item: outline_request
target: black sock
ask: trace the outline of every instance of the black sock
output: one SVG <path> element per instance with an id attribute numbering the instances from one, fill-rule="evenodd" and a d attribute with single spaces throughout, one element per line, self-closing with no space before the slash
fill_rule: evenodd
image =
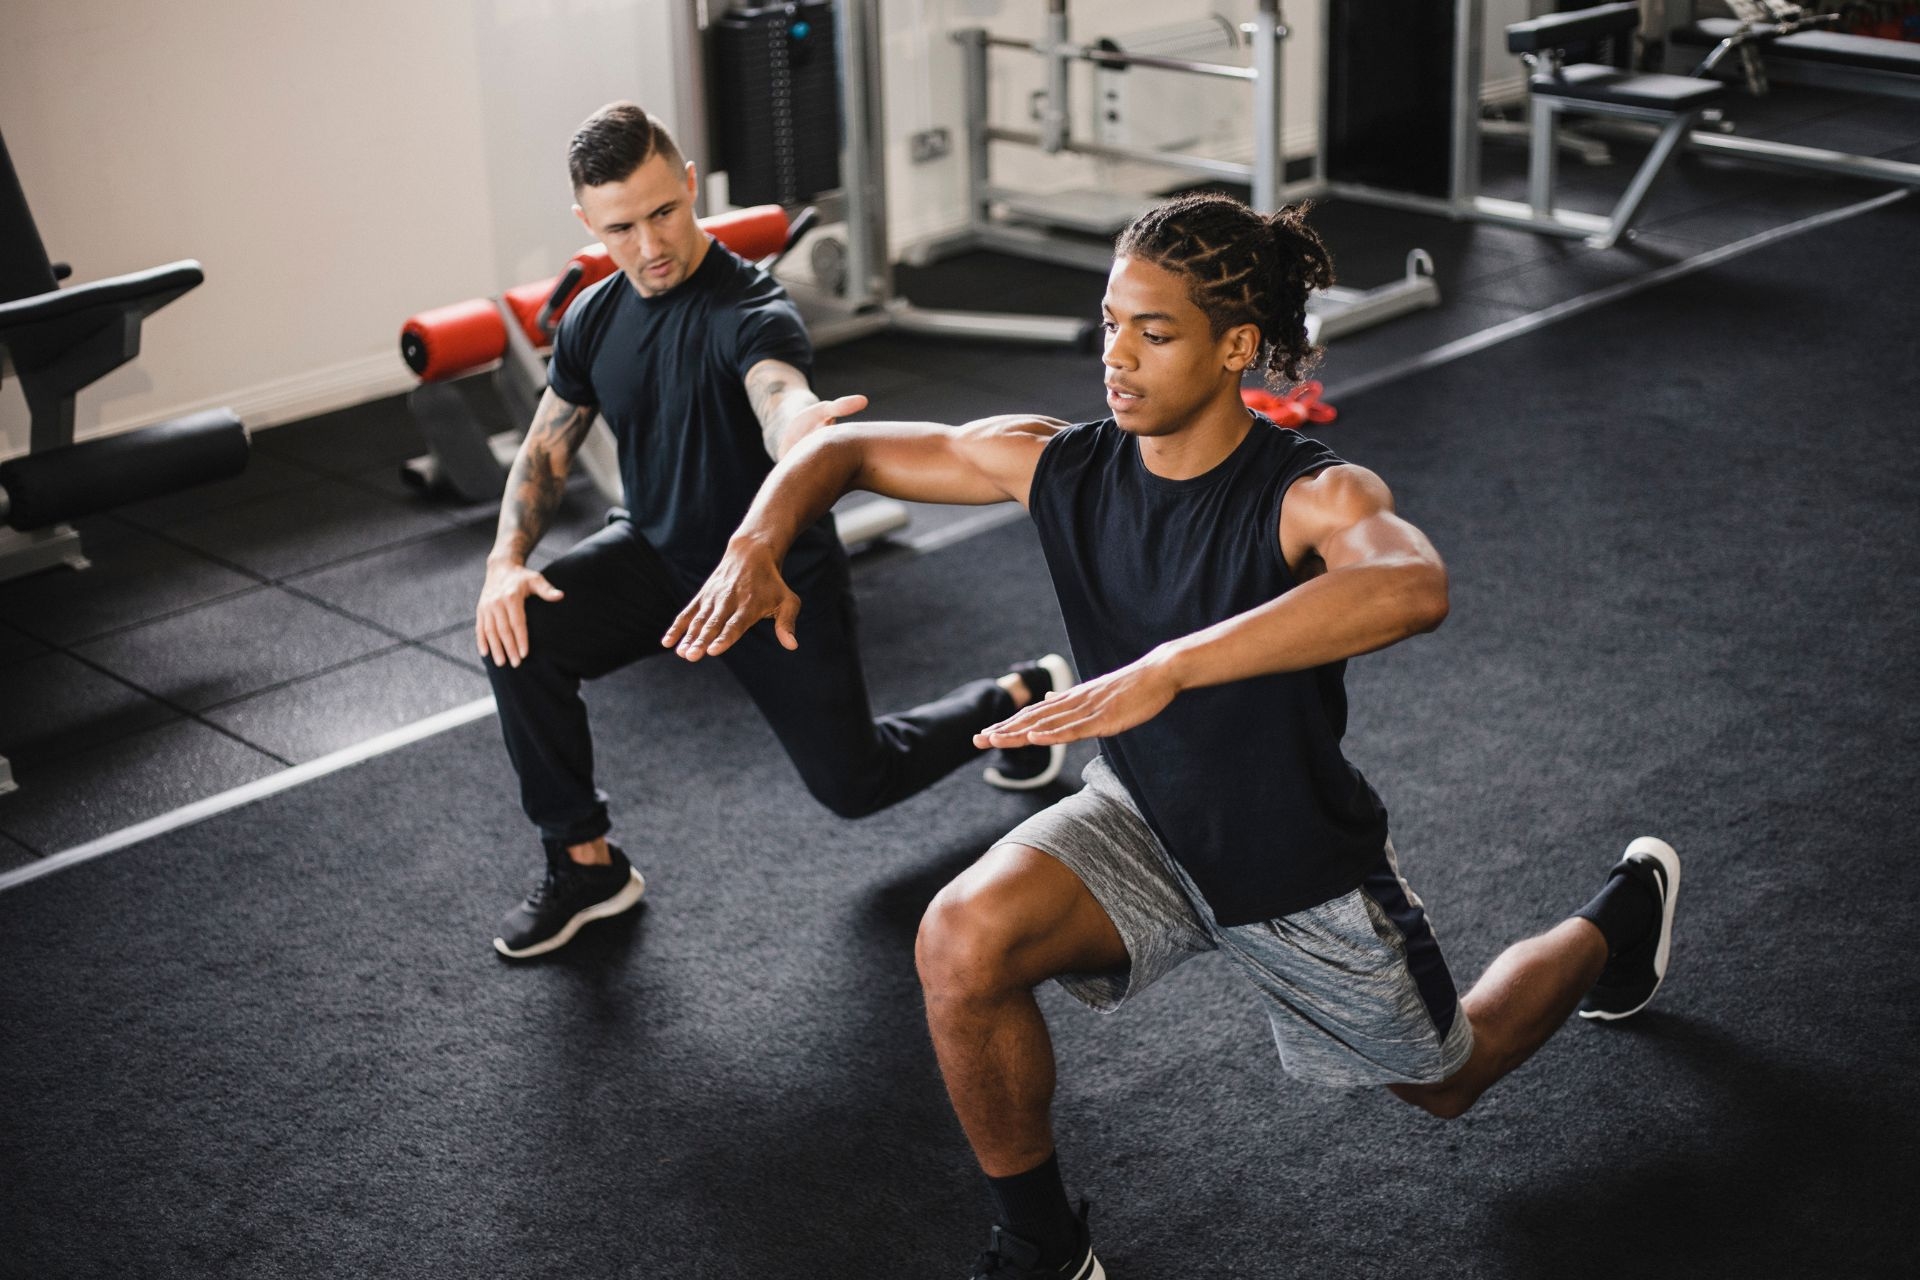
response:
<path id="1" fill-rule="evenodd" d="M 1608 945 L 1610 959 L 1641 942 L 1660 924 L 1661 907 L 1652 874 L 1642 868 L 1629 864 L 1614 871 L 1598 894 L 1574 915 L 1590 921 L 1599 928 Z"/>
<path id="2" fill-rule="evenodd" d="M 1040 1165 L 1017 1175 L 987 1178 L 1003 1225 L 1011 1232 L 1039 1248 L 1043 1264 L 1056 1265 L 1069 1261 L 1078 1243 L 1078 1219 L 1068 1201 L 1055 1152 Z"/>

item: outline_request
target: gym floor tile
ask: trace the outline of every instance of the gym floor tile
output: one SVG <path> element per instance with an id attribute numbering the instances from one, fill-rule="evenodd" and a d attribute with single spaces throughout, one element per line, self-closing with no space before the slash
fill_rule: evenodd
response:
<path id="1" fill-rule="evenodd" d="M 1736 204 L 1726 204 L 1658 222 L 1636 230 L 1633 243 L 1649 247 L 1663 247 L 1665 241 L 1686 242 L 1687 246 L 1717 247 L 1776 229 L 1793 219 L 1784 219 L 1778 208 Z M 1838 208 L 1848 202 L 1840 198 L 1830 198 L 1827 208 Z M 1805 216 L 1826 211 L 1822 208 L 1810 208 Z"/>
<path id="2" fill-rule="evenodd" d="M 861 353 L 862 342 L 851 342 L 834 347 L 816 354 L 811 382 L 815 391 L 825 399 L 855 393 L 867 395 L 872 405 L 863 416 L 886 415 L 880 407 L 895 394 L 917 388 L 923 380 L 919 376 L 874 360 Z"/>
<path id="3" fill-rule="evenodd" d="M 95 536 L 105 531 L 91 525 L 82 539 L 92 565 L 87 570 L 54 569 L 0 584 L 0 619 L 53 645 L 71 645 L 255 588 L 258 581 L 154 535 L 124 525 L 110 536 Z"/>
<path id="4" fill-rule="evenodd" d="M 1338 407 L 1339 384 L 1411 358 L 1518 317 L 1526 312 L 1522 307 L 1474 298 L 1456 298 L 1438 309 L 1413 313 L 1327 343 L 1327 356 L 1311 376 L 1327 384 L 1329 399 Z"/>
<path id="5" fill-rule="evenodd" d="M 49 651 L 47 646 L 24 633 L 0 622 L 0 668 L 10 667 Z"/>
<path id="6" fill-rule="evenodd" d="M 485 559 L 493 543 L 493 531 L 475 526 L 453 530 L 288 579 L 284 586 L 408 638 L 430 635 L 472 617 L 485 574 Z"/>
<path id="7" fill-rule="evenodd" d="M 460 524 L 485 523 L 491 526 L 497 519 L 504 487 L 504 473 L 501 493 L 476 502 L 469 502 L 449 492 L 427 492 L 400 476 L 401 467 L 391 462 L 381 462 L 341 477 L 347 483 L 384 497 L 405 507 Z M 585 483 L 584 475 L 576 473 L 572 483 Z"/>
<path id="8" fill-rule="evenodd" d="M 3 835 L 0 835 L 0 872 L 12 870 L 38 860 L 40 855 L 34 851 Z M 0 803 L 4 803 L 4 799 L 0 799 Z"/>
<path id="9" fill-rule="evenodd" d="M 1632 244 L 1609 252 L 1588 252 L 1562 261 L 1539 264 L 1502 277 L 1475 282 L 1464 289 L 1464 301 L 1503 303 L 1531 312 L 1601 289 L 1681 260 L 1686 250 L 1672 246 Z"/>
<path id="10" fill-rule="evenodd" d="M 954 339 L 885 336 L 867 339 L 848 347 L 849 356 L 886 377 L 889 390 L 868 390 L 881 383 L 864 383 L 855 376 L 831 389 L 840 394 L 860 392 L 872 401 L 864 418 L 956 422 L 999 413 L 1033 411 L 1068 417 L 1089 410 L 1102 413 L 1098 356 L 1091 353 L 999 343 L 965 342 Z"/>
<path id="11" fill-rule="evenodd" d="M 343 560 L 355 555 L 444 531 L 454 522 L 429 508 L 404 504 L 341 481 L 327 479 L 282 495 L 259 499 L 180 523 L 168 532 L 172 538 L 267 579 L 278 579 Z"/>
<path id="12" fill-rule="evenodd" d="M 75 652 L 142 689 L 195 711 L 237 699 L 390 647 L 396 640 L 367 626 L 275 588 L 262 588 L 78 646 Z"/>
<path id="13" fill-rule="evenodd" d="M 0 797 L 0 833 L 46 854 L 56 853 L 281 770 L 281 763 L 215 729 L 192 720 L 179 719 L 55 761 L 42 768 L 15 771 L 20 790 Z"/>
<path id="14" fill-rule="evenodd" d="M 1415 248 L 1425 250 L 1432 259 L 1443 300 L 1462 282 L 1512 272 L 1554 251 L 1554 241 L 1511 228 L 1360 205 L 1351 201 L 1320 206 L 1312 220 L 1332 254 L 1337 283 L 1349 288 L 1373 288 L 1404 278 L 1408 253 Z"/>
<path id="15" fill-rule="evenodd" d="M 416 642 L 468 667 L 477 672 L 481 671 L 473 624 L 469 621 L 432 636 L 425 637 Z"/>
<path id="16" fill-rule="evenodd" d="M 1864 179 L 1808 172 L 1778 171 L 1775 183 L 1757 195 L 1730 203 L 1729 207 L 1773 212 L 1782 226 L 1831 209 L 1860 203 L 1886 194 L 1893 189 L 1889 184 Z"/>
<path id="17" fill-rule="evenodd" d="M 461 665 L 409 645 L 209 711 L 205 718 L 253 745 L 294 763 L 304 763 L 489 694 L 488 682 L 472 663 Z"/>
<path id="18" fill-rule="evenodd" d="M 1103 272 L 984 250 L 969 250 L 923 267 L 901 265 L 894 276 L 898 293 L 923 307 L 1095 318 L 1098 314 L 1107 276 Z M 983 279 L 992 282 L 991 288 L 982 288 Z"/>
<path id="19" fill-rule="evenodd" d="M 220 510 L 308 485 L 322 478 L 318 472 L 253 449 L 244 472 L 229 480 L 189 488 L 116 509 L 115 517 L 143 529 L 163 531 L 182 522 Z"/>
<path id="20" fill-rule="evenodd" d="M 176 718 L 178 711 L 63 652 L 50 652 L 9 669 L 0 698 L 0 754 L 9 757 L 16 769 L 29 768 Z"/>
<path id="21" fill-rule="evenodd" d="M 1868 127 L 1849 117 L 1813 121 L 1783 129 L 1770 136 L 1779 141 L 1796 145 L 1841 151 L 1864 156 L 1876 156 L 1912 146 L 1920 129 L 1889 124 L 1885 127 Z"/>
<path id="22" fill-rule="evenodd" d="M 405 395 L 398 395 L 261 432 L 254 440 L 254 450 L 334 476 L 345 476 L 381 463 L 396 464 L 427 451 L 425 440 L 408 412 Z"/>

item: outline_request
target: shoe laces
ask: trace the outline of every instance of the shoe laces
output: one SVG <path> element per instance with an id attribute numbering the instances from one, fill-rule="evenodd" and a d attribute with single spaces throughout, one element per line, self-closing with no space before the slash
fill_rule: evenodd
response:
<path id="1" fill-rule="evenodd" d="M 560 893 L 565 872 L 558 868 L 550 866 L 527 896 L 526 904 L 529 909 L 537 911 Z"/>

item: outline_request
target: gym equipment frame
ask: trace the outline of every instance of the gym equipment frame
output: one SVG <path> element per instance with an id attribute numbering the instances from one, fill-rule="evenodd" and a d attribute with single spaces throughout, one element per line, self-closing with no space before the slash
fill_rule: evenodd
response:
<path id="1" fill-rule="evenodd" d="M 1111 249 L 1100 243 L 1058 235 L 1048 225 L 1110 236 L 1152 201 L 1148 198 L 1109 206 L 1095 222 L 1051 207 L 1042 197 L 994 184 L 991 174 L 991 145 L 1002 143 L 1103 159 L 1143 162 L 1204 178 L 1249 183 L 1253 208 L 1269 213 L 1318 189 L 1317 181 L 1289 185 L 1285 180 L 1281 51 L 1289 32 L 1280 19 L 1279 0 L 1260 0 L 1254 21 L 1246 28 L 1251 54 L 1251 66 L 1119 50 L 1107 42 L 1086 46 L 1070 40 L 1066 0 L 1049 0 L 1046 38 L 1038 42 L 971 28 L 953 34 L 962 47 L 966 103 L 969 219 L 965 229 L 918 246 L 914 258 L 925 262 L 976 247 L 1105 272 L 1111 261 Z M 1248 84 L 1252 92 L 1253 160 L 1245 163 L 1175 151 L 1118 146 L 1074 137 L 1068 99 L 1068 70 L 1075 62 L 1119 69 L 1141 67 Z M 1309 303 L 1309 340 L 1321 341 L 1438 304 L 1440 297 L 1429 256 L 1417 248 L 1409 253 L 1404 278 L 1367 291 L 1336 287 L 1317 293 Z M 994 125 L 989 118 L 988 90 L 989 52 L 995 49 L 1017 50 L 1042 57 L 1047 62 L 1047 87 L 1040 96 L 1040 131 L 1024 131 Z"/>

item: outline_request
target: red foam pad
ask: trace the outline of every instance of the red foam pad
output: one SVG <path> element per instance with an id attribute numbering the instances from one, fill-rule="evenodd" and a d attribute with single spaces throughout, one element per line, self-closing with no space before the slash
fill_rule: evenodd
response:
<path id="1" fill-rule="evenodd" d="M 549 344 L 549 337 L 541 332 L 538 322 L 539 314 L 561 277 L 555 276 L 545 280 L 521 285 L 506 290 L 501 297 L 535 348 L 542 348 Z"/>
<path id="2" fill-rule="evenodd" d="M 754 261 L 779 252 L 785 245 L 789 227 L 787 215 L 780 206 L 770 204 L 756 206 L 702 219 L 699 225 L 735 253 L 749 261 Z"/>
<path id="3" fill-rule="evenodd" d="M 435 381 L 453 377 L 497 360 L 505 353 L 507 337 L 504 321 L 494 304 L 482 298 L 425 311 L 404 322 L 401 338 L 403 358 L 424 381 Z"/>

